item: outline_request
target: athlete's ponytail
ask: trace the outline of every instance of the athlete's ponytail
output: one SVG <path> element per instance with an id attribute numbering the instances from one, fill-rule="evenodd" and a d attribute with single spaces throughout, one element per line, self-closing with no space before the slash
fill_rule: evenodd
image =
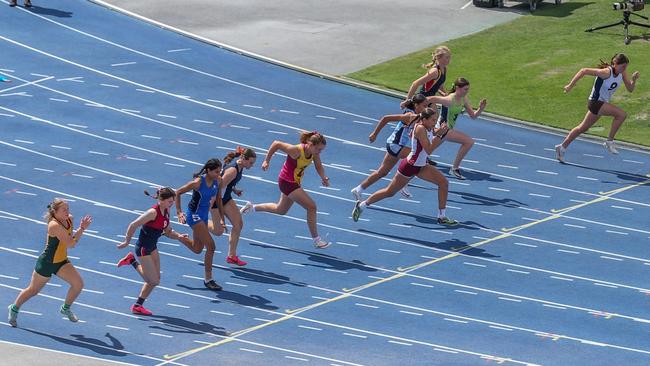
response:
<path id="1" fill-rule="evenodd" d="M 203 174 L 208 170 L 212 170 L 219 169 L 222 167 L 220 160 L 216 158 L 212 158 L 206 162 L 199 172 L 195 173 L 194 173 L 193 177 L 196 178 L 200 177 Z"/>
<path id="2" fill-rule="evenodd" d="M 323 135 L 317 131 L 313 131 L 309 132 L 303 131 L 300 136 L 300 142 L 304 144 L 308 142 L 312 144 L 313 145 L 326 145 L 326 141 L 324 135 Z"/>
<path id="3" fill-rule="evenodd" d="M 420 93 L 418 93 L 411 98 L 407 100 L 405 107 L 405 108 L 410 110 L 415 111 L 415 106 L 424 102 L 427 100 L 426 96 Z"/>
<path id="4" fill-rule="evenodd" d="M 428 69 L 432 68 L 438 61 L 442 56 L 447 55 L 451 55 L 451 52 L 449 48 L 445 46 L 438 46 L 432 54 L 432 62 L 425 64 L 422 65 L 423 68 Z"/>
<path id="5" fill-rule="evenodd" d="M 151 194 L 146 190 L 144 190 L 144 194 L 154 199 L 160 200 L 162 201 L 176 196 L 175 192 L 172 188 L 168 187 L 163 187 L 165 188 L 160 188 L 156 190 L 156 191 L 153 195 Z"/>
<path id="6" fill-rule="evenodd" d="M 454 93 L 458 87 L 459 88 L 464 87 L 470 84 L 468 80 L 462 77 L 458 77 L 454 82 L 451 89 L 451 93 Z"/>
<path id="7" fill-rule="evenodd" d="M 245 148 L 238 146 L 235 151 L 230 152 L 223 158 L 224 164 L 228 164 L 235 158 L 241 156 L 245 159 L 247 160 L 251 158 L 255 158 L 257 156 L 256 155 L 255 151 L 250 148 Z"/>
<path id="8" fill-rule="evenodd" d="M 427 107 L 418 115 L 418 120 L 421 120 L 428 119 L 436 115 L 437 113 L 437 109 L 433 108 Z"/>
<path id="9" fill-rule="evenodd" d="M 44 217 L 45 221 L 49 223 L 54 217 L 56 211 L 65 204 L 67 204 L 65 200 L 61 198 L 55 198 L 52 202 L 47 205 L 47 210 L 44 214 L 43 219 Z"/>
<path id="10" fill-rule="evenodd" d="M 598 67 L 599 68 L 607 68 L 614 65 L 615 64 L 627 64 L 629 63 L 629 59 L 625 54 L 621 53 L 616 53 L 611 59 L 610 63 L 608 63 L 600 59 L 600 63 Z"/>

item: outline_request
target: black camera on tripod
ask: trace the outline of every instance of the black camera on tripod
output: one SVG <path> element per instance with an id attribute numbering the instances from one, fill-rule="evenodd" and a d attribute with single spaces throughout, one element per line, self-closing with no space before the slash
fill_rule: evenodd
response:
<path id="1" fill-rule="evenodd" d="M 616 2 L 612 4 L 613 8 L 613 10 L 634 11 L 639 11 L 644 9 L 644 0 L 628 0 L 630 1 L 622 2 Z"/>

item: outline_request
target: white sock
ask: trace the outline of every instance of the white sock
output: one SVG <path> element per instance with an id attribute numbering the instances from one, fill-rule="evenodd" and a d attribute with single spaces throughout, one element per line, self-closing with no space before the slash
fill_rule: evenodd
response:
<path id="1" fill-rule="evenodd" d="M 317 242 L 321 240 L 321 237 L 319 236 L 317 236 L 312 239 L 314 240 L 312 241 Z"/>
<path id="2" fill-rule="evenodd" d="M 359 204 L 360 209 L 365 209 L 368 205 L 366 201 L 365 200 L 363 201 Z"/>
<path id="3" fill-rule="evenodd" d="M 206 284 L 211 281 L 213 280 L 211 276 L 209 279 L 204 279 L 204 283 L 206 283 Z"/>
<path id="4" fill-rule="evenodd" d="M 354 190 L 355 191 L 359 192 L 363 192 L 364 190 L 364 188 L 360 185 L 359 185 L 355 187 Z"/>
<path id="5" fill-rule="evenodd" d="M 446 217 L 446 209 L 442 208 L 444 209 L 439 209 L 439 213 L 438 217 Z"/>

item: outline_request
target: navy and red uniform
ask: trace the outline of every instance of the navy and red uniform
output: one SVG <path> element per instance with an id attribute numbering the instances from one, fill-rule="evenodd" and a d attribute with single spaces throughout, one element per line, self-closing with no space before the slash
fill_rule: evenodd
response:
<path id="1" fill-rule="evenodd" d="M 438 64 L 432 66 L 438 70 L 438 78 L 427 82 L 421 87 L 420 93 L 427 97 L 436 95 L 443 84 L 446 80 L 446 68 L 442 69 Z M 442 122 L 446 122 L 447 111 L 447 107 L 443 105 L 441 109 L 440 117 Z"/>
<path id="2" fill-rule="evenodd" d="M 160 237 L 169 224 L 169 209 L 165 213 L 161 212 L 159 205 L 155 204 L 152 208 L 154 208 L 156 212 L 156 218 L 153 220 L 146 223 L 141 227 L 138 239 L 135 245 L 135 252 L 138 257 L 150 255 L 153 251 L 157 249 L 157 242 Z"/>
<path id="3" fill-rule="evenodd" d="M 237 160 L 234 160 L 224 166 L 221 176 L 223 176 L 228 169 L 234 167 L 237 171 L 236 177 L 227 185 L 223 194 L 222 201 L 223 206 L 232 199 L 232 191 L 236 184 L 241 180 L 243 172 L 243 168 L 240 168 L 237 163 Z M 212 209 L 218 209 L 217 202 L 216 199 L 212 206 Z"/>

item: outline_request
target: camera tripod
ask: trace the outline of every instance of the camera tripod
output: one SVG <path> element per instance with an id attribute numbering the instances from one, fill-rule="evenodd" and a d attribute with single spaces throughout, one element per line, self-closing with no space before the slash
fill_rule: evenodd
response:
<path id="1" fill-rule="evenodd" d="M 623 13 L 623 20 L 615 23 L 594 27 L 587 29 L 586 32 L 593 32 L 591 31 L 622 25 L 624 26 L 625 34 L 625 38 L 624 42 L 626 45 L 630 43 L 631 39 L 630 38 L 628 29 L 629 25 L 634 25 L 642 27 L 650 28 L 650 25 L 635 22 L 630 20 L 630 16 L 634 15 L 649 21 L 649 18 L 639 14 L 637 14 L 631 11 L 625 10 Z"/>

